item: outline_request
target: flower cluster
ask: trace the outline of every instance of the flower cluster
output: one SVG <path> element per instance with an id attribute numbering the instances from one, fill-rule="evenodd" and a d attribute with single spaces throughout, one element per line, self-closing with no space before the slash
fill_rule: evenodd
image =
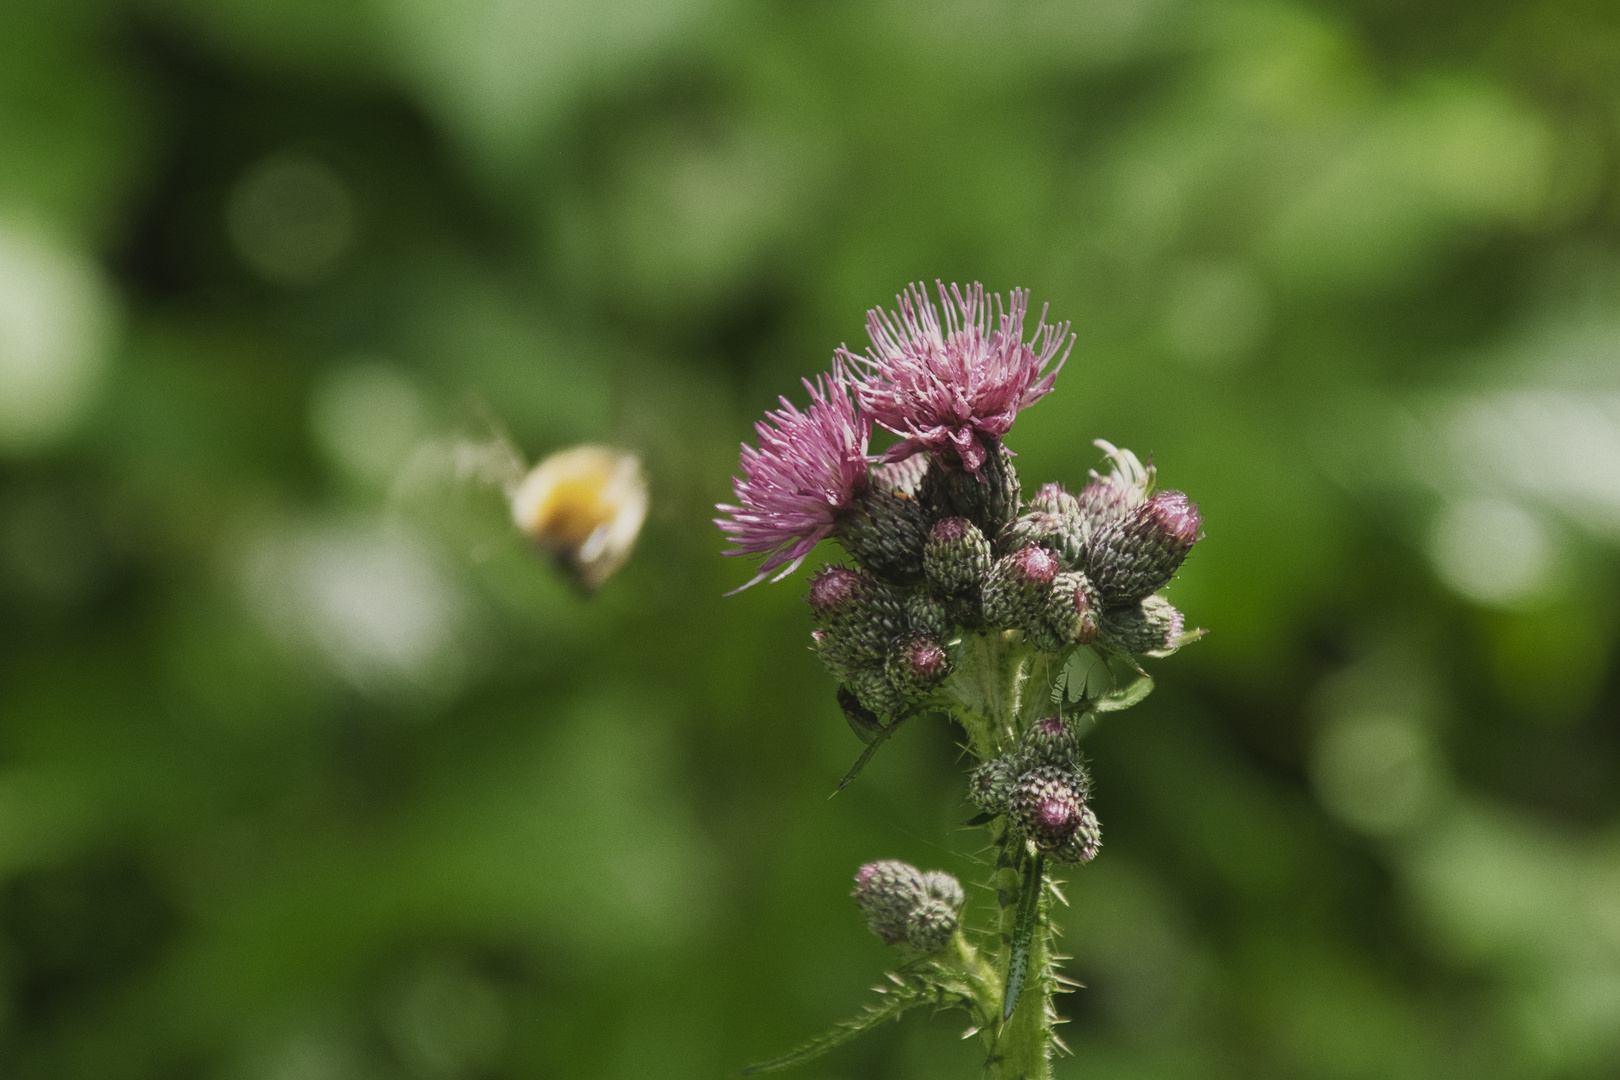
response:
<path id="1" fill-rule="evenodd" d="M 1094 642 L 1118 652 L 1160 654 L 1174 650 L 1184 638 L 1183 616 L 1155 593 L 1168 583 L 1200 534 L 1199 510 L 1179 491 L 1153 492 L 1154 473 L 1129 453 L 1100 442 L 1114 466 L 1075 494 L 1047 483 L 1025 505 L 1010 452 L 1001 442 L 1019 411 L 1050 391 L 1068 329 L 1039 321 L 1033 345 L 1022 337 L 1028 294 L 1016 289 L 1005 305 L 976 285 L 967 290 L 939 286 L 944 316 L 919 285 L 899 297 L 899 313 L 870 312 L 871 355 L 862 357 L 840 349 L 831 372 L 805 383 L 812 403 L 802 412 L 786 400 L 757 425 L 759 448 L 743 447 L 736 506 L 722 505 L 719 525 L 737 546 L 729 553 L 764 555 L 757 581 L 774 571 L 789 574 L 822 539 L 837 538 L 856 565 L 827 567 L 811 579 L 809 601 L 818 623 L 814 645 L 828 668 L 844 685 L 842 700 L 858 733 L 873 730 L 867 716 L 897 716 L 951 674 L 947 641 L 956 629 L 1013 628 L 1047 653 Z M 884 456 L 867 454 L 873 422 L 903 438 Z"/>
<path id="2" fill-rule="evenodd" d="M 1099 822 L 1087 804 L 1091 781 L 1080 760 L 1078 742 L 1071 724 L 1061 716 L 1052 716 L 1034 722 L 1025 733 L 1020 745 L 1009 753 L 981 764 L 970 778 L 970 797 L 988 815 L 1006 815 L 1016 831 L 1060 862 L 1085 863 L 1095 857 L 1101 843 Z"/>
<path id="3" fill-rule="evenodd" d="M 718 522 L 742 551 L 765 555 L 757 581 L 780 566 L 791 572 L 821 539 L 836 538 L 856 563 L 822 569 L 809 583 L 817 652 L 847 689 L 842 698 L 857 732 L 872 733 L 871 716 L 897 716 L 951 674 L 948 639 L 958 628 L 1022 630 L 1027 641 L 1048 654 L 1092 642 L 1119 653 L 1169 654 L 1184 638 L 1182 615 L 1159 595 L 1199 537 L 1199 511 L 1180 491 L 1153 492 L 1153 471 L 1128 451 L 1102 444 L 1114 468 L 1076 493 L 1048 483 L 1024 505 L 1011 452 L 1000 442 L 1020 408 L 1047 394 L 1055 368 L 1045 374 L 1066 329 L 1039 322 L 1038 349 L 1021 339 L 1027 295 L 1015 290 L 993 330 L 982 286 L 940 291 L 944 318 L 918 287 L 901 296 L 901 314 L 871 313 L 873 355 L 863 359 L 841 350 L 831 372 L 809 383 L 810 409 L 801 412 L 785 401 L 759 425 L 760 449 L 744 448 L 736 505 Z M 905 438 L 877 459 L 866 453 L 873 421 Z"/>

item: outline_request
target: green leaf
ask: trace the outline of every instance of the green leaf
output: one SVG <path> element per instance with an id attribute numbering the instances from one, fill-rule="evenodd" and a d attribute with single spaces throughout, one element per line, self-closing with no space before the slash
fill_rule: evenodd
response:
<path id="1" fill-rule="evenodd" d="M 1091 703 L 1091 707 L 1099 712 L 1121 711 L 1137 704 L 1146 698 L 1151 692 L 1154 686 L 1153 677 L 1139 672 L 1134 680 L 1122 686 L 1117 686 Z"/>
<path id="2" fill-rule="evenodd" d="M 1044 855 L 1038 853 L 1026 873 L 1010 947 L 1002 1017 L 1004 1023 L 1012 1016 L 1026 980 L 1034 935 L 1038 920 L 1039 901 L 1044 879 Z"/>
<path id="3" fill-rule="evenodd" d="M 971 989 L 958 980 L 936 977 L 936 973 L 930 972 L 888 975 L 894 986 L 874 988 L 884 999 L 878 1003 L 869 1005 L 857 1016 L 836 1022 L 830 1030 L 775 1059 L 751 1065 L 741 1071 L 746 1076 L 779 1071 L 821 1056 L 885 1021 L 898 1018 L 913 1007 L 929 1004 L 939 1007 L 972 1007 Z"/>
<path id="4" fill-rule="evenodd" d="M 835 796 L 856 779 L 879 749 L 909 717 L 909 713 L 894 719 L 887 727 L 880 730 L 873 738 L 864 751 L 840 781 L 834 791 L 829 795 L 829 799 Z"/>

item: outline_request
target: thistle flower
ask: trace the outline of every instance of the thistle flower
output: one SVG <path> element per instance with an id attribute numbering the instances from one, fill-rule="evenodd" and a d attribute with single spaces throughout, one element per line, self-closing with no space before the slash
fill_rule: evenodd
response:
<path id="1" fill-rule="evenodd" d="M 934 306 L 922 284 L 913 284 L 897 298 L 898 312 L 871 309 L 866 323 L 873 350 L 863 357 L 841 348 L 838 356 L 864 377 L 853 386 L 859 405 L 880 425 L 903 439 L 884 455 L 884 461 L 897 461 L 923 450 L 955 457 L 965 470 L 978 477 L 987 456 L 1010 429 L 1018 412 L 1047 394 L 1067 357 L 1068 323 L 1048 325 L 1043 311 L 1030 343 L 1022 339 L 1029 292 L 1014 288 L 1005 304 L 997 294 L 992 304 L 979 283 L 966 290 L 936 282 L 943 310 Z"/>
<path id="2" fill-rule="evenodd" d="M 760 442 L 757 449 L 744 444 L 741 451 L 742 478 L 732 480 L 739 505 L 717 504 L 717 509 L 730 516 L 714 521 L 736 546 L 726 555 L 763 555 L 759 573 L 737 591 L 760 582 L 780 567 L 786 567 L 772 580 L 780 580 L 796 570 L 815 545 L 834 531 L 835 518 L 869 487 L 866 454 L 872 423 L 858 411 L 851 397 L 848 373 L 836 362 L 832 373 L 803 381 L 810 395 L 810 406 L 802 412 L 784 397 L 779 410 L 771 410 L 755 427 Z"/>

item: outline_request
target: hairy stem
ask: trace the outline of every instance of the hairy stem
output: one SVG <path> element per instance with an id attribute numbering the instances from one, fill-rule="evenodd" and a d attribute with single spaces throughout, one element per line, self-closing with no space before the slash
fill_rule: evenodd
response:
<path id="1" fill-rule="evenodd" d="M 1047 891 L 1043 861 L 1026 855 L 1022 840 L 1003 832 L 999 841 L 997 867 L 994 881 L 1000 906 L 1000 965 L 1004 991 L 1019 990 L 1012 1014 L 1002 1023 L 986 1063 L 987 1080 L 1049 1080 L 1052 1043 L 1051 1005 L 1052 959 L 1046 915 Z M 1035 926 L 1026 957 L 1015 957 L 1020 908 L 1028 889 L 1035 889 Z M 1009 969 L 1015 961 L 1026 965 L 1020 979 L 1008 979 Z"/>
<path id="2" fill-rule="evenodd" d="M 1049 1080 L 1053 1041 L 1051 994 L 1055 983 L 1047 912 L 1048 892 L 1043 860 L 1032 856 L 1004 818 L 994 824 L 997 857 L 992 882 L 1000 906 L 994 960 L 1000 978 L 994 994 L 981 998 L 981 1007 L 1000 1022 L 991 1040 L 985 1071 L 988 1080 Z M 1016 745 L 1024 728 L 1047 712 L 1069 653 L 1049 657 L 1032 651 L 1016 632 L 986 631 L 965 637 L 950 700 L 944 703 L 967 731 L 971 751 L 983 761 L 1000 755 Z M 1020 908 L 1026 900 L 1034 905 L 1024 915 L 1024 935 L 1020 937 Z M 1010 1016 L 1003 1016 L 1006 1004 L 1013 1006 Z"/>

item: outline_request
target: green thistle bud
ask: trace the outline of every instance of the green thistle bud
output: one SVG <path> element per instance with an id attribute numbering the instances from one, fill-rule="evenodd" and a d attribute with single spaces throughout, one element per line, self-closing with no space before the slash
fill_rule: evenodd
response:
<path id="1" fill-rule="evenodd" d="M 983 762 L 970 774 L 968 794 L 971 801 L 986 813 L 999 815 L 1007 812 L 1012 792 L 1019 770 L 1013 761 L 1006 758 L 997 758 Z"/>
<path id="2" fill-rule="evenodd" d="M 1094 536 L 1089 565 L 1091 580 L 1111 605 L 1132 603 L 1167 585 L 1200 535 L 1201 520 L 1197 506 L 1179 491 L 1162 491 L 1101 527 Z"/>
<path id="3" fill-rule="evenodd" d="M 1072 770 L 1078 765 L 1079 741 L 1071 725 L 1062 716 L 1053 716 L 1038 720 L 1027 729 L 1022 740 L 1022 746 L 1030 763 Z"/>
<path id="4" fill-rule="evenodd" d="M 951 672 L 952 664 L 948 653 L 936 639 L 926 634 L 914 633 L 899 639 L 891 649 L 885 664 L 885 675 L 890 686 L 898 697 L 905 699 L 914 698 L 939 685 Z"/>
<path id="5" fill-rule="evenodd" d="M 899 691 L 881 668 L 859 670 L 848 677 L 848 686 L 863 706 L 881 716 L 897 716 L 902 712 L 906 702 L 906 695 Z"/>
<path id="6" fill-rule="evenodd" d="M 1028 508 L 1033 511 L 1055 514 L 1061 516 L 1077 516 L 1081 513 L 1079 500 L 1059 483 L 1050 482 L 1041 486 L 1028 503 Z"/>
<path id="7" fill-rule="evenodd" d="M 953 876 L 941 871 L 931 871 L 923 874 L 924 898 L 907 916 L 905 936 L 906 943 L 921 952 L 930 953 L 943 947 L 955 932 L 964 898 L 961 886 Z"/>
<path id="8" fill-rule="evenodd" d="M 978 589 L 991 564 L 991 547 L 983 532 L 965 517 L 954 516 L 942 519 L 934 525 L 925 547 L 924 562 L 925 571 L 930 587 L 944 596 L 972 595 Z"/>
<path id="9" fill-rule="evenodd" d="M 1099 529 L 1145 501 L 1154 484 L 1156 470 L 1150 465 L 1144 466 L 1130 450 L 1116 448 L 1102 439 L 1095 443 L 1114 465 L 1107 476 L 1101 476 L 1095 471 L 1091 472 L 1092 481 L 1077 495 L 1077 502 L 1086 524 L 1088 539 L 1094 539 Z"/>
<path id="10" fill-rule="evenodd" d="M 1081 864 L 1091 861 L 1096 855 L 1101 845 L 1100 823 L 1089 806 L 1082 805 L 1080 822 L 1068 839 L 1050 852 L 1054 859 L 1060 863 Z"/>
<path id="11" fill-rule="evenodd" d="M 928 899 L 919 904 L 909 915 L 905 930 L 905 942 L 922 953 L 933 953 L 948 943 L 958 924 L 958 912 L 940 900 Z"/>
<path id="12" fill-rule="evenodd" d="M 1000 537 L 1000 551 L 1013 550 L 1027 543 L 1037 543 L 1056 554 L 1066 571 L 1084 567 L 1089 532 L 1086 518 L 1076 497 L 1055 483 L 1048 483 L 1039 490 L 1024 513 L 1010 524 Z"/>
<path id="13" fill-rule="evenodd" d="M 1043 851 L 1059 850 L 1083 824 L 1086 797 L 1089 791 L 1089 782 L 1084 772 L 1052 766 L 1036 766 L 1020 776 L 1014 786 L 1009 802 L 1009 812 L 1017 827 Z"/>
<path id="14" fill-rule="evenodd" d="M 909 624 L 914 631 L 924 633 L 941 640 L 945 639 L 952 625 L 946 606 L 943 602 L 928 594 L 919 592 L 906 598 L 903 604 Z"/>
<path id="15" fill-rule="evenodd" d="M 983 587 L 983 608 L 985 620 L 991 625 L 1012 628 L 1024 628 L 1037 625 L 1045 619 L 1047 598 L 1059 569 L 1056 558 L 1042 547 L 1030 544 L 1001 558 L 993 564 Z"/>
<path id="16" fill-rule="evenodd" d="M 946 465 L 935 459 L 925 475 L 918 494 L 919 499 L 934 517 L 959 516 L 968 518 L 987 536 L 996 536 L 1017 516 L 1021 497 L 1018 479 L 1010 451 L 998 443 L 987 454 L 977 477 L 956 465 Z"/>
<path id="17" fill-rule="evenodd" d="M 1182 614 L 1162 597 L 1155 595 L 1147 597 L 1134 606 L 1106 610 L 1100 622 L 1099 636 L 1103 642 L 1122 652 L 1160 654 L 1172 651 L 1183 643 L 1184 621 Z"/>
<path id="18" fill-rule="evenodd" d="M 872 487 L 853 501 L 840 517 L 835 535 L 851 555 L 866 569 L 882 579 L 899 584 L 909 584 L 921 579 L 923 572 L 923 550 L 929 531 L 927 518 L 920 502 L 905 493 Z"/>
<path id="19" fill-rule="evenodd" d="M 1136 490 L 1116 482 L 1111 478 L 1100 478 L 1088 483 L 1077 496 L 1077 502 L 1090 537 L 1094 537 L 1102 527 L 1122 516 L 1145 499 Z"/>
<path id="20" fill-rule="evenodd" d="M 922 952 L 932 952 L 944 946 L 956 929 L 963 898 L 961 886 L 954 877 L 941 871 L 921 872 L 908 864 L 893 859 L 863 865 L 856 875 L 853 893 L 870 928 L 887 944 L 905 943 Z"/>
<path id="21" fill-rule="evenodd" d="M 1084 574 L 1076 571 L 1058 574 L 1054 579 L 1051 591 L 1048 596 L 1045 621 L 1058 640 L 1065 645 L 1074 644 L 1089 644 L 1096 638 L 1101 604 L 1095 589 Z"/>
<path id="22" fill-rule="evenodd" d="M 907 630 L 907 620 L 901 601 L 892 590 L 864 572 L 841 566 L 830 566 L 819 571 L 811 578 L 808 599 L 821 631 L 815 638 L 818 652 L 835 676 L 846 677 L 857 670 L 881 667 L 887 655 L 890 643 Z"/>
<path id="23" fill-rule="evenodd" d="M 923 875 L 914 866 L 895 860 L 885 860 L 863 865 L 856 874 L 853 895 L 860 907 L 870 929 L 887 944 L 896 944 L 905 940 L 907 923 L 912 911 L 928 898 Z"/>

